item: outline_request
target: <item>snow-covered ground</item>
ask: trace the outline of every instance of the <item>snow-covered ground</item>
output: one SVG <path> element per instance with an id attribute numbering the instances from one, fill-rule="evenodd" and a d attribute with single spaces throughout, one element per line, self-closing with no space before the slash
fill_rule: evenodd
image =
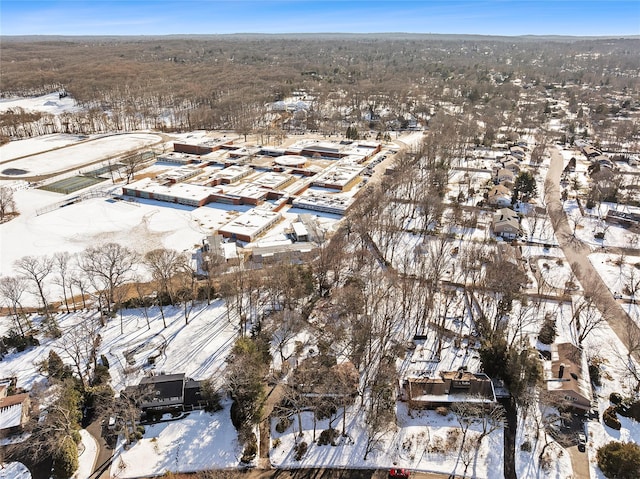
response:
<path id="1" fill-rule="evenodd" d="M 36 189 L 26 189 L 15 192 L 16 203 L 21 214 L 13 220 L 0 225 L 0 272 L 4 275 L 14 275 L 13 262 L 26 255 L 41 256 L 61 252 L 78 253 L 88 247 L 111 242 L 118 242 L 142 253 L 158 247 L 174 248 L 180 251 L 192 249 L 194 245 L 199 244 L 212 227 L 226 223 L 229 213 L 228 209 L 203 207 L 196 212 L 194 208 L 154 201 L 148 201 L 133 203 L 105 198 L 95 198 L 54 210 L 37 217 L 35 210 L 60 201 L 65 197 L 58 194 Z"/>
<path id="2" fill-rule="evenodd" d="M 104 354 L 109 362 L 113 388 L 118 392 L 128 385 L 137 384 L 146 372 L 184 373 L 195 379 L 220 379 L 225 365 L 225 360 L 238 332 L 237 319 L 231 314 L 232 324 L 227 317 L 226 309 L 221 300 L 209 305 L 198 303 L 190 313 L 188 325 L 185 321 L 182 307 L 164 307 L 167 328 L 163 328 L 163 322 L 158 308 L 148 308 L 149 328 L 143 310 L 125 310 L 122 315 L 108 321 L 105 327 L 100 328 L 101 343 L 98 354 Z M 67 357 L 64 351 L 64 335 L 70 333 L 79 322 L 98 321 L 98 311 L 79 311 L 74 313 L 59 313 L 55 318 L 63 332 L 62 339 L 51 339 L 39 334 L 40 346 L 6 355 L 0 363 L 0 377 L 18 376 L 18 386 L 28 389 L 45 378 L 38 370 L 39 364 L 48 357 L 49 350 L 53 349 L 59 353 L 63 360 Z M 9 321 L 2 321 L 1 326 L 4 335 L 11 325 Z M 153 366 L 148 360 L 152 355 L 156 361 Z M 34 315 L 31 320 L 39 321 Z"/>
<path id="3" fill-rule="evenodd" d="M 59 98 L 59 93 L 56 92 L 36 97 L 30 97 L 26 98 L 22 97 L 5 99 L 0 99 L 0 112 L 4 112 L 13 109 L 21 108 L 27 111 L 35 111 L 57 115 L 66 112 L 77 112 L 83 109 L 76 104 L 74 99 L 69 96 L 63 98 Z"/>
<path id="4" fill-rule="evenodd" d="M 569 199 L 564 204 L 564 209 L 569 219 L 569 224 L 572 229 L 577 222 L 577 227 L 575 227 L 575 234 L 578 239 L 587 244 L 594 247 L 631 247 L 637 240 L 637 235 L 629 232 L 629 230 L 620 226 L 608 223 L 604 219 L 609 208 L 616 209 L 615 205 L 610 203 L 602 203 L 599 208 L 595 208 L 591 210 L 585 209 L 585 215 L 582 216 L 575 200 Z M 640 209 L 636 208 L 620 207 L 619 209 L 623 211 L 630 211 L 637 213 Z M 604 233 L 604 240 L 595 238 L 595 233 Z"/>
<path id="5" fill-rule="evenodd" d="M 94 469 L 95 463 L 98 453 L 98 445 L 94 437 L 84 429 L 80 430 L 81 441 L 81 445 L 79 448 L 79 467 L 71 479 L 86 479 L 90 477 Z"/>
<path id="6" fill-rule="evenodd" d="M 126 449 L 121 441 L 117 445 L 111 469 L 111 477 L 122 479 L 160 475 L 166 472 L 188 472 L 219 468 L 234 468 L 239 466 L 243 448 L 236 439 L 237 434 L 230 420 L 230 402 L 226 402 L 222 410 L 214 414 L 203 411 L 191 411 L 186 418 L 145 426 L 144 437 Z"/>
<path id="7" fill-rule="evenodd" d="M 85 165 L 105 159 L 115 155 L 122 154 L 140 147 L 156 143 L 162 139 L 159 135 L 150 133 L 129 133 L 104 137 L 38 154 L 2 164 L 3 170 L 8 168 L 24 170 L 22 174 L 12 174 L 18 179 L 23 176 L 33 176 L 50 174 L 72 168 L 80 168 Z"/>
<path id="8" fill-rule="evenodd" d="M 364 461 L 367 443 L 367 431 L 361 414 L 347 414 L 347 438 L 340 437 L 336 446 L 328 445 L 321 446 L 313 442 L 313 422 L 312 413 L 302 413 L 302 427 L 304 438 L 297 437 L 298 442 L 304 440 L 308 445 L 307 453 L 297 462 L 293 449 L 299 429 L 297 418 L 282 435 L 275 430 L 276 420 L 272 425 L 272 444 L 278 444 L 270 451 L 270 460 L 275 466 L 288 468 L 305 467 L 324 467 L 381 468 L 401 467 L 421 471 L 462 474 L 465 466 L 459 453 L 462 434 L 452 413 L 442 417 L 434 411 L 408 411 L 405 403 L 397 403 L 397 427 L 384 436 Z M 502 476 L 503 464 L 503 436 L 500 428 L 483 439 L 479 448 L 474 447 L 468 471 L 471 477 L 494 479 Z M 328 419 L 316 424 L 316 440 L 321 431 L 328 428 Z M 466 441 L 471 441 L 479 431 L 478 425 L 471 425 Z M 341 430 L 341 421 L 333 426 Z"/>
<path id="9" fill-rule="evenodd" d="M 19 140 L 15 140 L 0 146 L 0 160 L 2 162 L 25 156 L 32 155 L 42 152 L 70 145 L 89 138 L 81 135 L 63 134 L 51 134 L 32 138 Z"/>

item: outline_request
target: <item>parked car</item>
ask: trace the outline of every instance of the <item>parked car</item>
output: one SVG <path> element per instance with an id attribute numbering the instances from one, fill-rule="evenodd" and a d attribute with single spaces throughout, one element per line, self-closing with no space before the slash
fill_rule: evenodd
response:
<path id="1" fill-rule="evenodd" d="M 584 452 L 586 448 L 586 438 L 585 434 L 580 432 L 579 434 L 578 432 L 578 444 L 577 446 L 579 451 Z"/>
<path id="2" fill-rule="evenodd" d="M 410 476 L 410 472 L 407 470 L 403 468 L 394 468 L 390 469 L 388 477 L 391 478 L 395 478 L 408 479 Z"/>

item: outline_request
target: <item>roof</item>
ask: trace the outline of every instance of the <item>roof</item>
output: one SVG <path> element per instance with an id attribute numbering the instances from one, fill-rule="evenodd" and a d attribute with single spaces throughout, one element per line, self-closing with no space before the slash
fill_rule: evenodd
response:
<path id="1" fill-rule="evenodd" d="M 412 401 L 436 403 L 471 402 L 492 402 L 496 399 L 491 380 L 485 373 L 473 373 L 465 371 L 441 371 L 438 377 L 407 378 L 409 397 Z"/>
<path id="2" fill-rule="evenodd" d="M 520 226 L 517 213 L 512 210 L 508 208 L 503 208 L 496 211 L 493 216 L 493 225 L 494 231 L 499 232 L 503 232 L 506 228 L 514 232 L 520 231 Z"/>
<path id="3" fill-rule="evenodd" d="M 181 373 L 177 374 L 166 375 L 164 374 L 153 376 L 143 378 L 140 382 L 140 384 L 156 384 L 168 382 L 175 381 L 179 380 L 184 382 L 185 377 L 185 373 Z"/>
<path id="4" fill-rule="evenodd" d="M 141 403 L 141 407 L 152 407 L 161 405 L 166 406 L 180 404 L 183 402 L 185 378 L 185 374 L 162 375 L 143 378 L 140 383 L 140 387 L 149 386 L 153 391 L 153 397 L 143 399 Z"/>
<path id="5" fill-rule="evenodd" d="M 29 395 L 25 393 L 0 398 L 0 430 L 7 429 L 19 426 L 22 424 L 23 410 L 23 403 L 29 399 Z"/>
<path id="6" fill-rule="evenodd" d="M 551 344 L 551 361 L 545 365 L 545 378 L 547 382 L 547 389 L 550 391 L 557 391 L 574 392 L 583 398 L 585 402 L 590 403 L 591 391 L 587 378 L 584 377 L 583 358 L 583 353 L 581 349 L 570 343 Z"/>
<path id="7" fill-rule="evenodd" d="M 21 425 L 22 415 L 22 411 L 23 409 L 21 404 L 15 404 L 10 407 L 0 410 L 0 430 L 16 427 Z"/>
<path id="8" fill-rule="evenodd" d="M 504 195 L 510 195 L 510 190 L 505 186 L 500 184 L 493 187 L 489 190 L 488 195 L 489 197 L 493 196 Z"/>
<path id="9" fill-rule="evenodd" d="M 22 393 L 14 395 L 5 397 L 0 400 L 0 409 L 12 406 L 17 404 L 21 404 L 30 397 L 27 393 Z"/>
<path id="10" fill-rule="evenodd" d="M 292 225 L 293 230 L 296 236 L 300 237 L 308 235 L 308 231 L 305 225 L 301 222 L 293 222 Z"/>

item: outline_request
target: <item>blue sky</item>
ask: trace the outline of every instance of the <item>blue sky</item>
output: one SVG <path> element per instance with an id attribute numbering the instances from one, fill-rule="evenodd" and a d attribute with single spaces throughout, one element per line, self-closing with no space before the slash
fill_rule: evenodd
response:
<path id="1" fill-rule="evenodd" d="M 640 35 L 640 0 L 465 0 L 422 0 L 404 1 L 351 0 L 333 1 L 293 0 L 274 1 L 270 0 L 245 1 L 235 0 L 152 0 L 64 0 L 58 1 L 0 0 L 0 30 L 3 35 L 135 35 L 252 33 L 375 32 L 454 33 L 504 35 Z"/>

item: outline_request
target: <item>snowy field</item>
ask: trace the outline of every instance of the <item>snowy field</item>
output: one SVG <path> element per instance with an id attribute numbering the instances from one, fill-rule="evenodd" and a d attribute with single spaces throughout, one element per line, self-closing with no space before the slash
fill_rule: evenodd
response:
<path id="1" fill-rule="evenodd" d="M 131 133 L 104 137 L 74 145 L 20 159 L 3 164 L 3 169 L 12 168 L 26 171 L 20 175 L 12 175 L 18 179 L 23 176 L 33 176 L 50 174 L 73 168 L 79 168 L 85 165 L 112 157 L 119 154 L 123 154 L 131 150 L 159 142 L 161 138 L 158 134 L 144 133 Z"/>
<path id="2" fill-rule="evenodd" d="M 111 477 L 122 479 L 161 475 L 166 472 L 190 472 L 218 468 L 234 468 L 239 466 L 243 448 L 236 439 L 237 434 L 230 420 L 230 412 L 231 402 L 229 401 L 222 410 L 214 414 L 203 411 L 191 411 L 187 417 L 176 421 L 163 422 L 145 426 L 145 436 L 126 451 L 121 441 L 117 445 L 111 469 Z"/>
<path id="3" fill-rule="evenodd" d="M 40 190 L 31 189 L 15 192 L 15 198 L 22 215 L 0 226 L 0 245 L 2 252 L 0 259 L 0 272 L 4 275 L 14 274 L 13 262 L 25 255 L 49 255 L 59 252 L 79 253 L 88 247 L 111 242 L 118 242 L 142 253 L 158 247 L 174 248 L 180 251 L 193 248 L 195 244 L 200 244 L 207 231 L 206 227 L 223 224 L 228 217 L 228 211 L 221 209 L 201 208 L 202 212 L 194 213 L 194 208 L 153 201 L 142 203 L 133 203 L 105 198 L 95 198 L 54 210 L 39 216 L 28 210 L 46 206 L 62 199 L 61 195 Z"/>
<path id="4" fill-rule="evenodd" d="M 14 195 L 20 215 L 12 220 L 0 225 L 0 272 L 3 276 L 16 274 L 12 263 L 26 255 L 50 255 L 59 252 L 79 253 L 88 247 L 113 242 L 122 244 L 142 254 L 153 249 L 164 247 L 184 251 L 191 251 L 201 245 L 203 239 L 239 214 L 250 209 L 249 205 L 231 205 L 212 203 L 198 208 L 152 200 L 138 199 L 134 202 L 115 200 L 111 198 L 93 198 L 37 216 L 35 211 L 66 198 L 56 193 L 30 188 L 15 191 Z M 308 214 L 313 212 L 302 210 L 291 210 L 283 214 L 284 219 L 258 241 L 261 246 L 290 242 L 284 232 L 300 213 Z M 318 221 L 320 229 L 329 230 L 335 227 L 340 216 L 319 213 Z M 57 301 L 62 292 L 49 281 L 49 286 Z M 110 186 L 106 189 L 119 193 L 121 188 Z M 36 304 L 35 296 L 25 304 Z"/>
<path id="5" fill-rule="evenodd" d="M 12 141 L 6 144 L 0 146 L 0 160 L 2 162 L 25 156 L 32 155 L 54 149 L 67 146 L 89 138 L 81 135 L 61 134 L 51 134 L 32 138 Z M 6 165 L 3 168 L 10 166 Z"/>
<path id="6" fill-rule="evenodd" d="M 5 99 L 0 99 L 0 112 L 5 112 L 11 109 L 21 108 L 27 111 L 34 111 L 56 115 L 66 112 L 77 112 L 83 110 L 76 103 L 74 99 L 69 96 L 63 98 L 59 98 L 59 93 L 56 92 L 36 97 L 31 97 L 27 98 L 21 97 Z"/>
<path id="7" fill-rule="evenodd" d="M 575 200 L 567 200 L 564 204 L 564 209 L 568 217 L 570 227 L 573 229 L 575 224 L 575 234 L 578 239 L 587 244 L 594 247 L 633 247 L 637 242 L 638 236 L 627 229 L 620 226 L 608 223 L 603 219 L 606 215 L 609 208 L 615 209 L 615 205 L 610 203 L 602 203 L 598 209 L 589 210 L 585 209 L 585 216 L 582 216 Z M 621 207 L 620 210 L 625 211 L 639 212 L 639 208 L 633 208 Z M 605 234 L 604 240 L 595 238 L 595 234 L 600 232 Z"/>

